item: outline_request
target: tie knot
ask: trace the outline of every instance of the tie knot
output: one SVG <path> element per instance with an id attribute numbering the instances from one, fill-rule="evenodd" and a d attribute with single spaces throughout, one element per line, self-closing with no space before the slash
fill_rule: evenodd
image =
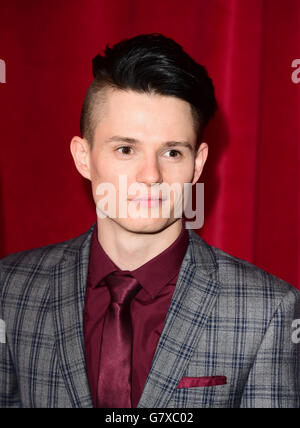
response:
<path id="1" fill-rule="evenodd" d="M 106 283 L 108 286 L 111 296 L 112 302 L 115 302 L 119 304 L 123 304 L 128 302 L 133 299 L 133 298 L 141 287 L 137 280 L 130 274 L 130 271 L 117 271 L 112 273 L 105 278 Z"/>

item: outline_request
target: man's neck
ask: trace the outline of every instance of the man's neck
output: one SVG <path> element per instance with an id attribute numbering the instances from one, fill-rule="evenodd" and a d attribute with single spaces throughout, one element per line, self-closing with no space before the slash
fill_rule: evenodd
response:
<path id="1" fill-rule="evenodd" d="M 146 263 L 153 258 L 160 254 L 172 244 L 177 239 L 181 232 L 183 225 L 181 218 L 159 232 L 155 233 L 136 233 L 127 230 L 107 217 L 103 219 L 98 219 L 98 240 L 103 249 L 113 262 L 122 270 L 134 270 Z"/>

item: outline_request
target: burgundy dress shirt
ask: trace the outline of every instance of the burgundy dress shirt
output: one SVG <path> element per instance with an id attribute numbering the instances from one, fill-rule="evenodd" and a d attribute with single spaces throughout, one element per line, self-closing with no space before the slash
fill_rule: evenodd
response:
<path id="1" fill-rule="evenodd" d="M 175 287 L 182 262 L 188 246 L 189 234 L 185 226 L 185 220 L 182 219 L 182 230 L 179 236 L 166 250 L 130 273 L 138 280 L 142 287 L 131 303 L 131 313 L 133 329 L 132 374 L 132 407 L 136 408 L 140 399 L 152 362 L 159 338 L 161 334 L 166 316 Z M 120 270 L 107 255 L 99 243 L 96 223 L 92 234 L 84 314 L 84 335 L 86 366 L 94 406 L 97 407 L 97 384 L 100 367 L 99 360 L 103 323 L 106 311 L 110 303 L 110 295 L 104 280 L 105 276 L 116 270 Z"/>

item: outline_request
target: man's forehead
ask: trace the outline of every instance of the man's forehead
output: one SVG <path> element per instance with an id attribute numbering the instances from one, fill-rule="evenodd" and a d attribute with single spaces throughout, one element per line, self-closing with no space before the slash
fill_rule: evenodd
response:
<path id="1" fill-rule="evenodd" d="M 185 133 L 194 122 L 191 106 L 187 102 L 175 97 L 154 94 L 142 93 L 130 90 L 124 90 L 112 89 L 103 94 L 99 100 L 99 108 L 96 109 L 94 119 L 97 120 L 97 128 L 105 121 L 115 122 L 126 129 L 126 126 L 147 127 L 148 122 L 151 132 L 158 131 L 160 127 L 163 128 L 170 126 L 176 130 L 182 129 Z"/>

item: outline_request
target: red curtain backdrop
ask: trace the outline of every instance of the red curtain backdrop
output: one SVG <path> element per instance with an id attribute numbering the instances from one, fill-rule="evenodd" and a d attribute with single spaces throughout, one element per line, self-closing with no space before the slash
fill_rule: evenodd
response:
<path id="1" fill-rule="evenodd" d="M 300 84 L 292 82 L 292 61 L 300 58 L 300 0 L 187 0 L 180 2 L 169 0 L 29 0 L 0 0 L 0 58 L 6 63 L 6 83 L 0 83 L 0 133 L 1 143 L 0 174 L 0 256 L 15 252 L 69 239 L 87 230 L 97 218 L 88 182 L 80 177 L 73 163 L 69 149 L 71 137 L 79 132 L 80 109 L 85 92 L 92 79 L 91 59 L 107 45 L 141 33 L 160 32 L 175 39 L 197 60 L 206 66 L 214 81 L 220 110 L 207 129 L 205 138 L 209 146 L 209 156 L 205 172 L 200 180 L 205 183 L 205 224 L 197 232 L 212 245 L 255 264 L 300 288 L 299 249 L 299 118 Z"/>

